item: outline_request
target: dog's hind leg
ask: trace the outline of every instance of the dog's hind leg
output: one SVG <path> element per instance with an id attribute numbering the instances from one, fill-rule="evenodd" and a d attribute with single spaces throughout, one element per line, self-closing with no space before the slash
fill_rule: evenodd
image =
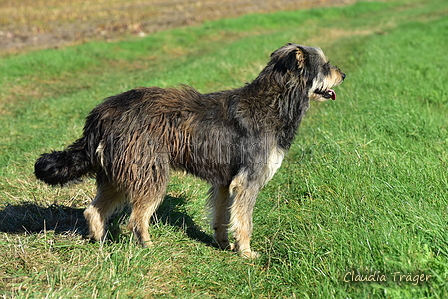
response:
<path id="1" fill-rule="evenodd" d="M 221 249 L 233 249 L 231 244 L 229 243 L 228 234 L 228 228 L 230 220 L 230 210 L 231 202 L 230 198 L 229 189 L 227 186 L 215 186 L 210 189 L 209 207 L 210 206 L 212 217 L 212 226 L 214 230 L 214 236 L 215 240 L 218 244 Z"/>
<path id="2" fill-rule="evenodd" d="M 109 218 L 117 208 L 123 205 L 125 199 L 125 195 L 116 189 L 113 184 L 110 183 L 104 175 L 100 174 L 97 177 L 97 194 L 92 203 L 88 206 L 84 212 L 84 217 L 86 218 L 90 232 L 88 236 L 92 239 L 98 241 L 104 241 L 107 235 L 106 232 L 106 223 Z"/>
<path id="3" fill-rule="evenodd" d="M 153 166 L 149 172 L 145 174 L 146 176 L 145 185 L 141 187 L 143 189 L 134 192 L 131 201 L 132 211 L 130 217 L 128 226 L 133 232 L 135 238 L 145 247 L 151 246 L 152 244 L 150 240 L 149 231 L 148 233 L 150 219 L 164 198 L 168 179 L 168 171 L 169 173 L 168 165 L 159 164 Z"/>
<path id="4" fill-rule="evenodd" d="M 232 204 L 230 210 L 230 221 L 231 229 L 234 234 L 235 242 L 234 250 L 238 252 L 242 256 L 248 258 L 255 258 L 260 255 L 256 252 L 251 250 L 250 245 L 250 240 L 253 226 L 252 217 L 253 211 L 260 186 L 254 182 L 248 182 L 246 173 L 239 173 L 232 181 L 229 188 Z"/>

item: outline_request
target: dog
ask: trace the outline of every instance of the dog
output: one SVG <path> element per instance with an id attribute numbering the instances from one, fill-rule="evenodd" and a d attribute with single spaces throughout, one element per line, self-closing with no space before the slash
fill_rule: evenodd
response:
<path id="1" fill-rule="evenodd" d="M 259 255 L 249 247 L 253 227 L 252 214 L 259 190 L 270 180 L 279 167 L 295 136 L 302 118 L 309 107 L 310 100 L 323 101 L 337 98 L 333 87 L 344 81 L 346 75 L 338 68 L 331 65 L 320 48 L 308 47 L 290 43 L 273 52 L 267 65 L 253 81 L 240 88 L 204 94 L 184 85 L 179 88 L 137 88 L 108 98 L 91 111 L 86 120 L 83 136 L 63 151 L 55 151 L 41 155 L 35 163 L 36 178 L 50 185 L 63 185 L 79 181 L 83 177 L 96 177 L 97 194 L 84 213 L 92 240 L 102 241 L 107 237 L 106 223 L 113 213 L 127 203 L 132 207 L 128 226 L 142 246 L 152 245 L 148 231 L 150 218 L 164 198 L 171 169 L 185 171 L 207 181 L 212 186 L 208 194 L 215 239 L 220 248 L 234 250 L 244 257 L 253 258 Z M 229 243 L 228 228 L 234 234 L 234 244 Z"/>

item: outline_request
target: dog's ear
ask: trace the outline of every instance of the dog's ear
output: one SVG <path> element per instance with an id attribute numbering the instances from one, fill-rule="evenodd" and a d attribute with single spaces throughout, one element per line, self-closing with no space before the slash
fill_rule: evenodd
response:
<path id="1" fill-rule="evenodd" d="M 294 44 L 288 44 L 282 47 L 271 54 L 271 61 L 274 65 L 274 69 L 284 74 L 288 71 L 295 71 L 299 70 L 305 66 L 306 60 L 306 54 L 305 50 L 298 45 Z"/>
<path id="2" fill-rule="evenodd" d="M 304 50 L 299 46 L 297 45 L 291 44 L 291 46 L 295 46 L 294 48 L 290 49 L 290 51 L 287 56 L 286 61 L 286 65 L 289 70 L 295 70 L 303 68 L 305 66 L 306 54 Z"/>
<path id="3" fill-rule="evenodd" d="M 296 59 L 298 68 L 303 68 L 305 65 L 305 54 L 301 48 L 299 46 L 296 51 Z"/>

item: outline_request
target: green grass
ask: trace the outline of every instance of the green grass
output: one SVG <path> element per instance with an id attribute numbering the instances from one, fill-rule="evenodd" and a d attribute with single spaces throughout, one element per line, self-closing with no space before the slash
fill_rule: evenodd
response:
<path id="1" fill-rule="evenodd" d="M 267 298 L 446 298 L 448 294 L 448 121 L 448 93 L 445 87 L 447 57 L 448 2 L 440 0 L 394 2 L 362 2 L 346 7 L 253 15 L 158 33 L 145 38 L 109 43 L 88 43 L 80 46 L 3 57 L 0 63 L 0 205 L 0 294 L 8 298 L 65 298 L 69 297 L 116 298 L 170 297 Z M 259 195 L 254 217 L 253 247 L 261 253 L 261 259 L 250 261 L 207 245 L 211 234 L 204 209 L 207 187 L 205 183 L 188 176 L 173 174 L 166 201 L 158 211 L 156 223 L 149 229 L 155 243 L 154 249 L 142 249 L 134 243 L 126 229 L 115 241 L 101 245 L 88 243 L 81 235 L 85 228 L 82 211 L 96 192 L 93 181 L 63 189 L 45 187 L 33 178 L 33 163 L 38 155 L 50 149 L 61 149 L 80 136 L 85 116 L 103 98 L 137 86 L 190 84 L 203 92 L 239 86 L 254 78 L 267 61 L 269 53 L 289 41 L 322 47 L 333 63 L 347 73 L 347 79 L 337 90 L 339 100 L 320 104 L 314 102 L 303 122 L 297 139 L 280 170 Z M 387 282 L 345 282 L 346 273 L 353 270 L 357 273 L 386 275 Z M 393 281 L 395 272 L 432 275 L 428 282 L 417 283 Z M 113 226 L 121 227 L 127 218 L 125 213 Z"/>

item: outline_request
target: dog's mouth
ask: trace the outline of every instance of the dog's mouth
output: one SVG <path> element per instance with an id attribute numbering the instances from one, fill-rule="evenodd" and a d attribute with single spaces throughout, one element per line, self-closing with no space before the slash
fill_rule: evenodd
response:
<path id="1" fill-rule="evenodd" d="M 317 89 L 313 92 L 316 94 L 325 99 L 329 99 L 336 100 L 336 92 L 332 89 L 321 90 Z"/>

